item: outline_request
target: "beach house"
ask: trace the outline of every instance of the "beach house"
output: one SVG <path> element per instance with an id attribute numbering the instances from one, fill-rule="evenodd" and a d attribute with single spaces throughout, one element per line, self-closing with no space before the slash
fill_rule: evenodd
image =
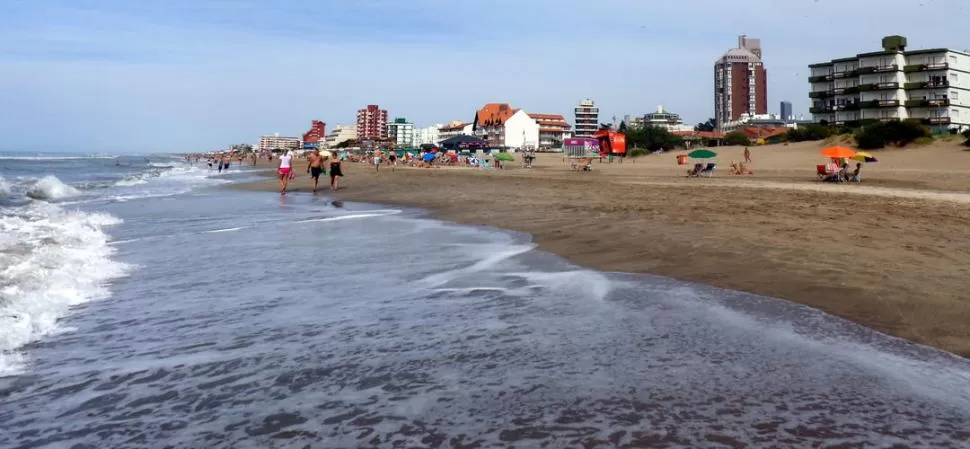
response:
<path id="1" fill-rule="evenodd" d="M 514 108 L 506 103 L 488 103 L 477 111 L 473 123 L 473 131 L 474 135 L 483 139 L 493 147 L 505 147 L 515 149 L 537 149 L 539 144 L 539 124 L 523 110 Z"/>

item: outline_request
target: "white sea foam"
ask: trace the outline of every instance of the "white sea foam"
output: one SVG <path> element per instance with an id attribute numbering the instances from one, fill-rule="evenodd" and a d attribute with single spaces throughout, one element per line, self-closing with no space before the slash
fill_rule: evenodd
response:
<path id="1" fill-rule="evenodd" d="M 330 217 L 311 219 L 296 221 L 296 223 L 326 222 L 356 219 L 378 217 L 399 214 L 400 210 L 383 210 L 381 211 L 369 212 L 365 213 L 342 215 Z"/>
<path id="2" fill-rule="evenodd" d="M 213 230 L 205 231 L 205 233 L 223 233 L 239 231 L 239 230 L 246 229 L 243 227 L 235 227 L 231 228 L 217 229 Z"/>
<path id="3" fill-rule="evenodd" d="M 39 202 L 6 211 L 0 217 L 0 376 L 16 373 L 23 368 L 23 357 L 16 353 L 17 348 L 55 330 L 58 319 L 66 314 L 71 306 L 106 297 L 108 293 L 105 283 L 126 273 L 127 265 L 109 259 L 114 250 L 108 245 L 104 227 L 120 223 L 119 219 L 107 214 L 67 211 L 55 205 Z"/>
<path id="4" fill-rule="evenodd" d="M 11 186 L 9 182 L 5 180 L 1 175 L 0 178 L 0 197 L 10 196 L 11 192 Z"/>
<path id="5" fill-rule="evenodd" d="M 66 198 L 78 195 L 80 192 L 76 189 L 64 183 L 54 176 L 48 175 L 34 182 L 32 186 L 27 189 L 26 195 L 31 198 L 41 200 L 54 200 Z"/>

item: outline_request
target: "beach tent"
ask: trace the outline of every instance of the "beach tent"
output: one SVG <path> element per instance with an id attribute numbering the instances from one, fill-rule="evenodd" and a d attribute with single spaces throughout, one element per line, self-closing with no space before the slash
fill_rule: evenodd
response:
<path id="1" fill-rule="evenodd" d="M 599 140 L 594 138 L 566 138 L 563 143 L 563 156 L 570 158 L 598 158 L 600 149 Z"/>
<path id="2" fill-rule="evenodd" d="M 624 134 L 607 129 L 606 129 L 595 132 L 594 137 L 599 140 L 601 153 L 612 154 L 625 155 L 626 151 L 626 143 Z"/>
<path id="3" fill-rule="evenodd" d="M 488 148 L 488 143 L 484 140 L 474 136 L 462 135 L 457 136 L 445 140 L 440 143 L 440 147 L 449 150 L 475 149 Z"/>

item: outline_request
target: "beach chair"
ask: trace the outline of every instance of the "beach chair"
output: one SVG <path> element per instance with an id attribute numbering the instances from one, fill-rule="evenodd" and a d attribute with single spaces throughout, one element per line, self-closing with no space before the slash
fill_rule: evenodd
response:
<path id="1" fill-rule="evenodd" d="M 716 168 L 716 163 L 708 163 L 706 167 L 698 173 L 698 176 L 703 176 L 708 177 L 712 176 Z"/>
<path id="2" fill-rule="evenodd" d="M 821 180 L 827 177 L 826 166 L 825 164 L 820 164 L 818 165 L 817 166 L 817 178 Z"/>

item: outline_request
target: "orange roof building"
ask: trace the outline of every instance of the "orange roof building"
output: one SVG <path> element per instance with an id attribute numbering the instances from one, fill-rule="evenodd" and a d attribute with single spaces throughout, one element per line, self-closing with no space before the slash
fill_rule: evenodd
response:
<path id="1" fill-rule="evenodd" d="M 493 147 L 502 147 L 526 149 L 538 147 L 539 135 L 539 124 L 525 112 L 506 103 L 488 103 L 477 111 L 473 123 L 474 135 L 485 140 Z"/>

